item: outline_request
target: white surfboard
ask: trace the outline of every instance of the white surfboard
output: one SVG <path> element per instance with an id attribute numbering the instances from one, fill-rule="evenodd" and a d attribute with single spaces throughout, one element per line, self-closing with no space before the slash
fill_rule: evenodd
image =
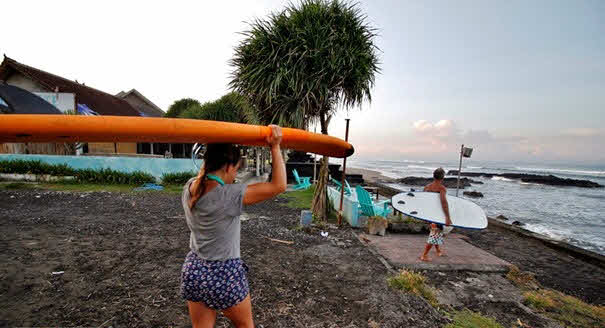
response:
<path id="1" fill-rule="evenodd" d="M 414 218 L 438 224 L 445 224 L 445 215 L 442 208 L 439 193 L 429 192 L 403 192 L 392 197 L 392 205 L 396 210 Z M 485 229 L 488 224 L 487 218 L 485 212 L 476 204 L 468 200 L 462 198 L 446 195 L 452 226 L 467 229 Z"/>

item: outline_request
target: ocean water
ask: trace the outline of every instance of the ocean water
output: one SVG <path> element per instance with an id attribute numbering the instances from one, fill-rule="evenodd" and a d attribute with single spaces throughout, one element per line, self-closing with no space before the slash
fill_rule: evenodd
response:
<path id="1" fill-rule="evenodd" d="M 499 177 L 487 178 L 471 177 L 484 183 L 474 184 L 464 190 L 475 190 L 483 193 L 485 198 L 469 199 L 482 207 L 489 216 L 503 215 L 509 218 L 509 222 L 517 220 L 526 224 L 526 229 L 549 236 L 558 240 L 563 240 L 582 248 L 605 254 L 605 188 L 588 188 L 549 186 L 522 182 Z M 508 173 L 550 174 L 563 178 L 583 179 L 593 181 L 605 186 L 605 166 L 551 165 L 540 165 L 469 161 L 468 166 L 463 162 L 463 172 Z M 442 167 L 446 170 L 458 169 L 458 163 L 452 162 L 408 161 L 385 161 L 352 159 L 347 162 L 348 167 L 364 168 L 381 172 L 385 176 L 396 178 L 411 176 L 431 177 L 435 168 Z M 407 191 L 410 186 L 393 183 L 393 187 Z M 455 189 L 448 189 L 448 194 L 455 195 Z M 463 197 L 461 190 L 459 196 Z"/>

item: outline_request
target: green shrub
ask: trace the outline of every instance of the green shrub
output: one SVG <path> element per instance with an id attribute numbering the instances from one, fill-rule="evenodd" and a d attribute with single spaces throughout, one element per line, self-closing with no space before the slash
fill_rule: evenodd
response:
<path id="1" fill-rule="evenodd" d="M 422 297 L 428 301 L 432 305 L 437 307 L 438 303 L 433 291 L 430 287 L 426 285 L 426 278 L 422 274 L 407 270 L 401 270 L 399 274 L 395 276 L 388 278 L 387 281 L 390 287 L 402 290 Z"/>
<path id="2" fill-rule="evenodd" d="M 127 173 L 120 172 L 109 169 L 94 170 L 92 169 L 74 169 L 65 164 L 49 164 L 34 160 L 13 160 L 7 161 L 0 161 L 0 173 L 27 174 L 38 174 L 36 175 L 46 174 L 56 176 L 74 176 L 77 182 L 84 183 L 107 184 L 124 184 L 137 185 L 150 182 L 155 182 L 155 178 L 151 175 L 144 172 L 138 171 Z"/>
<path id="3" fill-rule="evenodd" d="M 188 180 L 197 175 L 195 172 L 191 171 L 187 172 L 169 173 L 162 174 L 162 183 L 165 184 L 185 184 Z"/>
<path id="4" fill-rule="evenodd" d="M 109 169 L 94 170 L 90 169 L 79 169 L 81 170 L 76 170 L 75 175 L 78 182 L 86 183 L 107 184 L 122 184 L 137 185 L 145 183 L 155 182 L 155 178 L 151 175 L 144 172 L 138 171 L 127 173 L 120 172 Z"/>
<path id="5" fill-rule="evenodd" d="M 74 175 L 75 169 L 72 168 L 65 164 L 55 164 L 55 165 L 46 163 L 36 160 L 2 160 L 0 163 L 0 173 L 27 174 L 47 174 L 57 176 L 70 176 Z"/>

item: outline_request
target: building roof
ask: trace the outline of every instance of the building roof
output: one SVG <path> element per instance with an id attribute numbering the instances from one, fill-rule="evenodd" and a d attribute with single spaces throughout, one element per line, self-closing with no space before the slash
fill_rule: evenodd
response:
<path id="1" fill-rule="evenodd" d="M 149 106 L 147 111 L 152 111 L 150 112 L 158 116 L 163 117 L 165 113 L 164 111 L 144 96 L 137 90 L 134 88 L 127 92 L 122 91 L 115 95 L 120 98 L 126 98 L 131 94 L 136 96 Z M 141 111 L 141 110 L 137 108 L 137 110 Z"/>
<path id="2" fill-rule="evenodd" d="M 63 113 L 48 102 L 34 94 L 28 91 L 18 87 L 1 83 L 0 84 L 0 109 L 0 114 L 61 114 Z M 3 107 L 3 103 L 7 105 Z"/>
<path id="3" fill-rule="evenodd" d="M 8 57 L 4 56 L 4 60 L 0 66 L 0 80 L 7 80 L 9 76 L 17 72 L 36 82 L 46 89 L 50 92 L 63 92 L 75 94 L 77 103 L 85 104 L 90 108 L 102 115 L 131 116 L 140 116 L 140 114 L 136 109 L 123 99 L 104 92 L 79 83 L 20 63 Z"/>

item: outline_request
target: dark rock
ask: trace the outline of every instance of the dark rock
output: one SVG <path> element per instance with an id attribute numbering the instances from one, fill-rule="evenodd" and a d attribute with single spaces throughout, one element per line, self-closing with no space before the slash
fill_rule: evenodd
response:
<path id="1" fill-rule="evenodd" d="M 422 234 L 430 232 L 429 225 L 425 224 L 421 222 L 416 223 L 412 222 L 389 222 L 388 229 L 386 229 L 390 232 L 397 233 L 403 233 Z"/>
<path id="2" fill-rule="evenodd" d="M 414 197 L 415 196 L 412 192 L 410 192 L 406 194 L 408 195 L 406 196 Z"/>
<path id="3" fill-rule="evenodd" d="M 496 218 L 496 219 L 506 221 L 510 220 L 509 219 L 503 215 L 498 215 Z"/>
<path id="4" fill-rule="evenodd" d="M 510 224 L 514 225 L 519 226 L 524 226 L 525 224 L 519 221 L 514 221 Z"/>
<path id="5" fill-rule="evenodd" d="M 423 177 L 407 177 L 396 180 L 397 182 L 408 185 L 419 186 L 425 186 L 433 182 L 433 178 Z M 479 181 L 472 180 L 467 178 L 460 178 L 460 187 L 463 188 L 471 186 L 471 184 L 483 184 L 483 182 Z M 445 178 L 443 181 L 444 186 L 447 188 L 456 188 L 457 184 L 457 178 Z"/>
<path id="6" fill-rule="evenodd" d="M 460 176 L 477 177 L 482 177 L 491 178 L 495 176 L 516 180 L 528 183 L 532 183 L 556 186 L 570 186 L 586 188 L 602 188 L 604 186 L 589 180 L 583 180 L 566 178 L 562 178 L 552 175 L 542 175 L 519 173 L 505 173 L 501 174 L 493 173 L 467 172 L 462 172 Z M 458 175 L 458 170 L 450 170 L 446 175 Z"/>
<path id="7" fill-rule="evenodd" d="M 464 190 L 463 195 L 474 198 L 483 198 L 484 196 L 481 192 L 473 191 L 465 191 Z"/>

